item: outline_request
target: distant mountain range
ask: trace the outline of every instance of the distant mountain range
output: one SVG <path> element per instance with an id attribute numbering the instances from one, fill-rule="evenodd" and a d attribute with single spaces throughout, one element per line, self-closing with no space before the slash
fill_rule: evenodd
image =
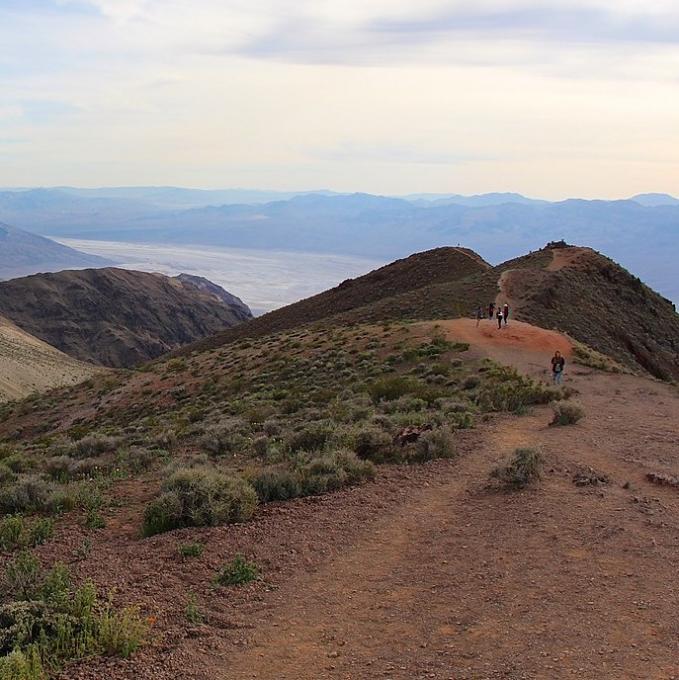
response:
<path id="1" fill-rule="evenodd" d="M 102 267 L 110 265 L 111 261 L 99 256 L 86 254 L 55 242 L 49 239 L 0 223 L 0 280 L 29 275 L 46 271 L 56 271 L 69 268 Z"/>
<path id="2" fill-rule="evenodd" d="M 562 238 L 606 252 L 667 296 L 679 302 L 679 283 L 675 274 L 675 264 L 679 259 L 679 200 L 664 194 L 641 194 L 630 199 L 610 201 L 573 199 L 557 202 L 535 200 L 516 194 L 490 194 L 468 197 L 440 194 L 416 194 L 400 198 L 360 194 L 337 194 L 325 191 L 296 194 L 275 194 L 277 200 L 268 201 L 272 192 L 210 191 L 153 187 L 85 190 L 65 188 L 0 192 L 0 220 L 49 236 L 122 241 L 305 251 L 368 256 L 384 260 L 439 246 L 463 243 L 486 254 L 491 262 L 499 262 Z"/>

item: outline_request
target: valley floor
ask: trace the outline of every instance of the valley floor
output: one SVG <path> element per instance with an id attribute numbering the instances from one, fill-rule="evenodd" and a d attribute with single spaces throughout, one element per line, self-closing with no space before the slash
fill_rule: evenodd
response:
<path id="1" fill-rule="evenodd" d="M 679 399 L 669 386 L 633 376 L 605 374 L 570 364 L 566 383 L 577 389 L 587 417 L 575 426 L 551 428 L 549 408 L 537 408 L 525 417 L 497 416 L 457 435 L 462 456 L 453 461 L 439 461 L 420 467 L 382 467 L 377 482 L 326 496 L 265 507 L 251 524 L 187 532 L 186 538 L 205 538 L 207 546 L 204 566 L 176 564 L 176 541 L 163 536 L 120 544 L 114 534 L 95 552 L 102 572 L 144 605 L 171 600 L 177 620 L 183 612 L 186 583 L 192 583 L 210 624 L 187 628 L 169 623 L 170 634 L 128 662 L 98 661 L 69 671 L 68 678 L 236 680 L 399 679 L 546 679 L 559 678 L 665 680 L 679 676 L 679 489 L 652 485 L 646 478 L 647 472 L 679 472 Z M 496 332 L 487 321 L 479 331 L 468 322 L 448 322 L 450 338 L 476 339 L 477 350 L 544 378 L 554 338 L 518 324 Z M 535 489 L 507 494 L 487 488 L 489 472 L 519 446 L 539 447 L 547 458 L 544 479 Z M 238 550 L 253 556 L 265 566 L 263 582 L 227 595 L 212 593 L 206 583 L 215 566 Z M 574 474 L 591 469 L 610 478 L 607 484 L 579 487 L 573 483 Z M 118 538 L 130 531 L 123 508 L 118 519 Z"/>

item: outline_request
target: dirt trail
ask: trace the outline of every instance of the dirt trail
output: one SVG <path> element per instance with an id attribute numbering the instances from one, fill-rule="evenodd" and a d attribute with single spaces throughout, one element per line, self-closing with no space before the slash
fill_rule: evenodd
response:
<path id="1" fill-rule="evenodd" d="M 593 252 L 588 248 L 577 248 L 571 247 L 569 248 L 555 248 L 551 250 L 553 258 L 552 261 L 547 267 L 547 271 L 558 271 L 565 267 L 573 266 L 579 260 L 588 254 Z"/>
<path id="2" fill-rule="evenodd" d="M 464 455 L 455 463 L 436 463 L 426 483 L 411 487 L 402 502 L 385 505 L 312 573 L 302 572 L 286 582 L 266 606 L 245 647 L 228 653 L 218 663 L 211 654 L 204 655 L 205 678 L 290 680 L 395 678 L 514 679 L 563 678 L 665 680 L 679 676 L 678 574 L 679 493 L 645 483 L 646 470 L 676 468 L 678 401 L 667 387 L 637 377 L 596 374 L 569 366 L 567 382 L 580 391 L 588 418 L 571 428 L 548 428 L 549 410 L 543 408 L 524 418 L 499 417 L 459 436 Z M 511 334 L 490 333 L 460 321 L 443 322 L 451 338 L 473 340 L 476 349 L 502 361 L 513 354 L 515 366 L 542 370 L 536 361 L 553 348 L 557 335 L 514 322 Z M 490 492 L 486 487 L 489 471 L 518 446 L 540 446 L 547 460 L 547 475 L 537 489 L 513 494 Z M 589 466 L 611 478 L 608 486 L 580 488 L 573 485 L 574 472 Z"/>

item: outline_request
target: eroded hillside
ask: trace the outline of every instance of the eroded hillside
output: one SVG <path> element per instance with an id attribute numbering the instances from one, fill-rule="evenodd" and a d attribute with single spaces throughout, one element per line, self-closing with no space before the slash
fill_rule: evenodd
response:
<path id="1" fill-rule="evenodd" d="M 161 275 L 110 268 L 43 274 L 0 282 L 0 312 L 22 329 L 75 358 L 112 367 L 128 367 L 157 357 L 171 350 L 247 320 L 252 316 L 241 302 L 228 304 L 211 293 L 203 291 L 193 283 Z"/>

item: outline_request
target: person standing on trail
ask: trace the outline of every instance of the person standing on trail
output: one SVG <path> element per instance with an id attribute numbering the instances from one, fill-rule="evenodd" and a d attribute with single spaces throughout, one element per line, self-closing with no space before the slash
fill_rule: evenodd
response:
<path id="1" fill-rule="evenodd" d="M 476 324 L 477 328 L 480 325 L 480 321 L 484 318 L 484 314 L 483 309 L 481 305 L 480 304 L 477 308 L 476 313 Z"/>
<path id="2" fill-rule="evenodd" d="M 551 360 L 552 371 L 553 377 L 553 383 L 556 385 L 560 385 L 561 383 L 564 370 L 565 366 L 565 358 L 561 355 L 560 351 L 557 350 Z"/>
<path id="3" fill-rule="evenodd" d="M 496 316 L 498 324 L 498 329 L 502 329 L 503 313 L 502 308 L 498 306 Z"/>
<path id="4" fill-rule="evenodd" d="M 488 319 L 492 321 L 494 315 L 495 309 L 495 303 L 490 302 L 488 309 Z"/>
<path id="5" fill-rule="evenodd" d="M 509 309 L 509 307 L 508 303 L 505 303 L 503 307 L 503 316 L 505 327 L 508 323 Z"/>

